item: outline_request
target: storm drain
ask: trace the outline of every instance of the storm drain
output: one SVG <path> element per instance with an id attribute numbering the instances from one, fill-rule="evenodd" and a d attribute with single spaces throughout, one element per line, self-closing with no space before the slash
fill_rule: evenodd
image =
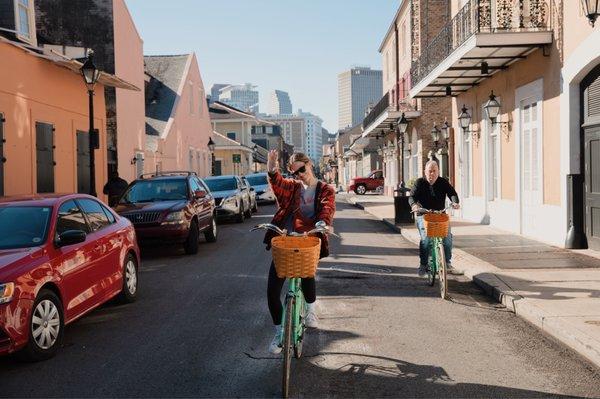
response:
<path id="1" fill-rule="evenodd" d="M 362 274 L 368 274 L 379 275 L 383 274 L 385 275 L 390 274 L 394 274 L 393 270 L 389 268 L 381 267 L 377 266 L 361 265 L 335 265 L 333 266 L 329 266 L 319 267 L 320 272 L 324 270 L 333 271 L 349 273 Z"/>

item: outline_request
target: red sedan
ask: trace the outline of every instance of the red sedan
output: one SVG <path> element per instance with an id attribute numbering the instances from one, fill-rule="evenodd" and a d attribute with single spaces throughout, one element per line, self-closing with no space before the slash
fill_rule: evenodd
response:
<path id="1" fill-rule="evenodd" d="M 137 292 L 139 253 L 134 229 L 128 219 L 119 216 L 96 198 L 84 194 L 61 195 L 50 194 L 46 196 L 32 196 L 15 198 L 0 198 L 0 355 L 19 351 L 23 357 L 32 360 L 42 360 L 53 356 L 60 344 L 65 326 L 118 294 L 125 303 L 135 301 Z"/>

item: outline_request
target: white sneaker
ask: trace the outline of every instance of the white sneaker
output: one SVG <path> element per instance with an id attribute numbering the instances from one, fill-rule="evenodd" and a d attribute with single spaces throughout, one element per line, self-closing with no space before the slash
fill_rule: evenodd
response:
<path id="1" fill-rule="evenodd" d="M 316 314 L 316 305 L 315 303 L 309 304 L 307 303 L 306 309 L 305 326 L 308 328 L 318 328 L 318 318 Z"/>
<path id="2" fill-rule="evenodd" d="M 277 354 L 281 353 L 282 349 L 282 328 L 280 324 L 279 326 L 275 326 L 276 331 L 274 336 L 269 346 L 269 352 L 273 354 Z"/>

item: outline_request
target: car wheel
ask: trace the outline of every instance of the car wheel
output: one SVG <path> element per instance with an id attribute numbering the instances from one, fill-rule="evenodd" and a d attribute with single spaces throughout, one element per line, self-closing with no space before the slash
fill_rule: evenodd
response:
<path id="1" fill-rule="evenodd" d="M 134 256 L 129 253 L 125 260 L 123 268 L 123 285 L 121 293 L 119 295 L 119 301 L 123 303 L 131 303 L 135 301 L 137 297 L 138 281 L 138 271 L 137 262 Z"/>
<path id="2" fill-rule="evenodd" d="M 240 203 L 239 212 L 236 216 L 236 217 L 235 221 L 238 223 L 243 223 L 245 211 L 244 210 L 243 201 Z"/>
<path id="3" fill-rule="evenodd" d="M 364 184 L 358 184 L 355 189 L 355 193 L 359 195 L 363 195 L 367 192 L 366 187 Z"/>
<path id="4" fill-rule="evenodd" d="M 52 291 L 43 288 L 39 293 L 34 302 L 29 322 L 29 339 L 27 345 L 19 354 L 22 359 L 29 361 L 39 361 L 48 359 L 54 356 L 62 340 L 64 329 L 64 320 L 62 303 L 56 294 Z"/>
<path id="5" fill-rule="evenodd" d="M 254 213 L 256 213 L 258 210 L 257 200 L 256 202 L 255 200 L 254 205 L 252 211 Z"/>
<path id="6" fill-rule="evenodd" d="M 245 216 L 248 220 L 249 219 L 252 217 L 252 213 L 251 202 L 249 202 L 247 211 L 245 212 Z"/>
<path id="7" fill-rule="evenodd" d="M 184 246 L 185 253 L 190 255 L 197 254 L 199 246 L 199 235 L 198 224 L 196 220 L 193 220 L 190 225 L 189 233 Z"/>
<path id="8" fill-rule="evenodd" d="M 216 218 L 217 217 L 213 216 L 211 222 L 211 227 L 207 230 L 204 233 L 206 242 L 216 242 L 217 240 L 217 227 Z"/>

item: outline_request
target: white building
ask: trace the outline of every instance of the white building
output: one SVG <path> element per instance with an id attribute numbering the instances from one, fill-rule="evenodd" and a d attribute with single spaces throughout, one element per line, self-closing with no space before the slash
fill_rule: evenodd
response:
<path id="1" fill-rule="evenodd" d="M 298 113 L 290 114 L 268 115 L 261 115 L 261 118 L 267 120 L 275 122 L 281 126 L 281 133 L 285 142 L 294 146 L 294 152 L 303 152 L 317 164 L 322 155 L 322 119 L 314 114 L 300 110 L 299 108 Z"/>
<path id="2" fill-rule="evenodd" d="M 293 109 L 292 104 L 288 93 L 284 91 L 278 90 L 274 90 L 270 95 L 270 100 L 269 109 L 268 113 L 273 115 L 286 114 L 293 114 Z"/>
<path id="3" fill-rule="evenodd" d="M 339 115 L 338 128 L 342 129 L 355 126 L 364 120 L 366 107 L 370 104 L 376 104 L 381 97 L 383 91 L 382 70 L 372 70 L 368 67 L 354 67 L 347 71 L 343 72 L 338 75 Z"/>
<path id="4" fill-rule="evenodd" d="M 219 90 L 219 101 L 236 108 L 245 112 L 255 113 L 259 113 L 259 94 L 255 86 L 249 83 L 242 85 L 231 85 L 224 87 Z"/>

